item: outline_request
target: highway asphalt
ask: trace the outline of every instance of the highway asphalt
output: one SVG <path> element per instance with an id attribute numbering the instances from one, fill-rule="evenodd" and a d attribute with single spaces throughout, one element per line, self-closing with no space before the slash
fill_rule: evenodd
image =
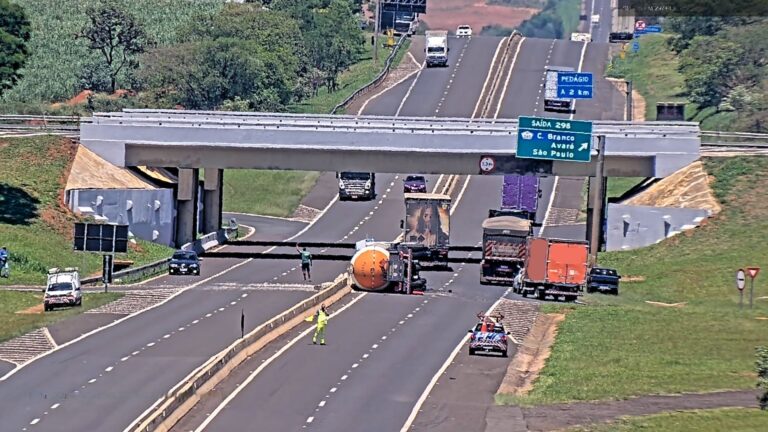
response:
<path id="1" fill-rule="evenodd" d="M 314 292 L 311 285 L 304 285 L 293 261 L 205 259 L 202 277 L 161 278 L 147 286 L 185 287 L 185 291 L 163 304 L 60 349 L 28 365 L 0 382 L 0 413 L 4 430 L 73 430 L 78 429 L 121 430 L 188 373 L 239 336 L 240 313 L 246 312 L 246 332 Z M 504 291 L 504 287 L 484 287 L 477 284 L 478 266 L 466 265 L 451 273 L 433 273 L 426 275 L 434 292 L 426 297 L 368 294 L 333 320 L 329 328 L 329 347 L 296 345 L 267 368 L 259 378 L 233 401 L 233 407 L 242 404 L 243 409 L 227 409 L 213 421 L 242 428 L 257 423 L 255 417 L 270 418 L 262 430 L 283 430 L 304 426 L 336 380 L 345 381 L 344 389 L 334 391 L 335 403 L 313 421 L 313 427 L 325 430 L 370 430 L 370 424 L 381 430 L 398 430 L 434 373 L 465 334 L 476 313 L 489 307 Z M 477 37 L 451 41 L 450 65 L 445 68 L 431 68 L 371 102 L 366 112 L 413 116 L 470 116 L 499 39 Z M 354 241 L 366 236 L 381 239 L 396 238 L 403 215 L 401 184 L 395 174 L 376 176 L 380 199 L 369 202 L 334 202 L 320 219 L 300 235 L 296 241 Z M 472 177 L 454 213 L 452 239 L 453 244 L 474 244 L 480 240 L 479 226 L 488 209 L 498 207 L 501 177 Z M 501 112 L 504 118 L 530 112 L 536 95 L 529 82 L 510 88 Z M 330 281 L 344 269 L 344 263 L 317 262 L 313 269 L 314 282 Z M 513 77 L 517 80 L 517 68 L 545 63 L 546 50 L 530 52 L 523 46 Z M 357 375 L 342 379 L 340 373 L 368 352 L 370 361 Z M 554 61 L 573 61 L 574 43 L 553 49 Z M 281 418 L 268 408 L 289 407 L 292 415 Z M 547 47 L 552 42 L 529 39 L 530 45 Z M 286 390 L 270 394 L 275 385 Z M 284 228 L 286 235 L 301 227 Z M 524 53 L 533 63 L 522 63 Z M 246 248 L 255 252 L 266 248 Z M 535 65 L 528 72 L 535 75 Z"/>

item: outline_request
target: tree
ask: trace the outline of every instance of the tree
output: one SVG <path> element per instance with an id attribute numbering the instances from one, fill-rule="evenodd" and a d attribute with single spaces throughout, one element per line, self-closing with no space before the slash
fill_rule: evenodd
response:
<path id="1" fill-rule="evenodd" d="M 0 0 L 0 93 L 5 89 L 12 87 L 18 80 L 20 76 L 19 71 L 24 64 L 28 54 L 26 43 L 30 37 L 30 24 L 21 6 L 16 4 L 12 4 L 7 0 Z"/>
<path id="2" fill-rule="evenodd" d="M 117 78 L 123 69 L 135 69 L 139 66 L 136 57 L 139 53 L 143 53 L 148 42 L 148 38 L 142 27 L 131 15 L 109 0 L 103 0 L 98 7 L 91 7 L 87 9 L 88 22 L 76 36 L 85 39 L 89 42 L 89 48 L 101 53 L 109 70 L 110 90 L 114 93 L 117 87 Z"/>
<path id="3" fill-rule="evenodd" d="M 718 107 L 723 100 L 739 82 L 738 69 L 739 60 L 744 54 L 743 48 L 738 44 L 720 37 L 702 36 L 696 36 L 691 42 L 689 47 L 680 56 L 680 70 L 684 77 L 685 86 L 691 102 L 698 104 L 700 108 L 713 107 Z"/>
<path id="4" fill-rule="evenodd" d="M 313 63 L 324 74 L 328 91 L 336 91 L 338 86 L 337 80 L 340 73 L 359 60 L 364 50 L 365 41 L 357 21 L 352 12 L 350 0 L 331 0 L 327 8 L 318 10 L 316 14 L 316 27 L 308 34 L 307 41 Z"/>

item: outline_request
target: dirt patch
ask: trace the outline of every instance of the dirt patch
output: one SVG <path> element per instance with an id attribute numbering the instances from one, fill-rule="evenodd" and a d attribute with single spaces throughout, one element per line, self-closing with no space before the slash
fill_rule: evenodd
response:
<path id="1" fill-rule="evenodd" d="M 17 314 L 42 314 L 43 312 L 43 304 L 41 303 L 23 310 L 14 312 Z"/>
<path id="2" fill-rule="evenodd" d="M 100 157 L 85 147 L 81 145 L 77 150 L 63 188 L 67 190 L 74 189 L 98 189 L 102 188 L 107 189 L 111 188 L 128 189 L 155 189 L 154 186 L 144 181 L 128 169 L 115 166 Z"/>
<path id="3" fill-rule="evenodd" d="M 638 91 L 633 89 L 632 96 L 632 121 L 641 122 L 646 121 L 646 102 L 643 96 Z M 610 78 L 606 79 L 611 82 L 615 88 L 623 94 L 626 94 L 627 88 L 627 83 L 624 79 Z M 624 117 L 626 118 L 626 108 Z"/>
<path id="4" fill-rule="evenodd" d="M 426 14 L 420 18 L 430 29 L 446 29 L 454 33 L 458 25 L 469 24 L 475 34 L 479 34 L 483 26 L 496 25 L 508 28 L 514 28 L 539 11 L 538 9 L 526 8 L 517 8 L 495 5 L 487 5 L 481 0 L 442 0 L 438 2 L 429 2 Z"/>
<path id="5" fill-rule="evenodd" d="M 555 339 L 558 325 L 566 318 L 564 314 L 539 314 L 530 332 L 523 341 L 508 368 L 504 378 L 497 392 L 499 394 L 525 395 L 533 389 L 533 384 L 546 362 L 551 352 L 551 347 Z"/>
<path id="6" fill-rule="evenodd" d="M 645 303 L 655 306 L 673 308 L 680 308 L 684 307 L 687 303 L 687 302 L 672 303 L 668 303 L 652 301 L 645 301 Z"/>
<path id="7" fill-rule="evenodd" d="M 646 277 L 642 276 L 626 275 L 628 276 L 622 276 L 621 282 L 625 283 L 640 282 L 644 282 L 646 279 Z"/>
<path id="8" fill-rule="evenodd" d="M 711 180 L 700 161 L 699 160 L 663 179 L 642 192 L 626 200 L 622 204 L 644 206 L 707 209 L 714 215 L 721 211 L 721 207 L 716 199 L 710 186 Z"/>

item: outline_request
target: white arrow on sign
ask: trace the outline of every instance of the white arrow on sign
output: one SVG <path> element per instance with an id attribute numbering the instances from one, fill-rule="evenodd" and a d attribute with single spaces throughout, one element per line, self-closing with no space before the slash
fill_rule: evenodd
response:
<path id="1" fill-rule="evenodd" d="M 583 151 L 587 149 L 589 145 L 589 143 L 582 143 L 578 151 Z"/>
<path id="2" fill-rule="evenodd" d="M 744 270 L 741 269 L 737 271 L 736 276 L 736 281 L 737 289 L 741 291 L 742 290 L 744 289 L 745 285 L 746 276 Z"/>

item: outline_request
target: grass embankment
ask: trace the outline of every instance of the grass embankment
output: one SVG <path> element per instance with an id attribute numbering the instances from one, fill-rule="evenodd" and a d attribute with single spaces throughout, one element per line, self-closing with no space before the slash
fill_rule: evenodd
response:
<path id="1" fill-rule="evenodd" d="M 62 198 L 70 164 L 75 153 L 76 145 L 67 139 L 50 136 L 39 136 L 27 138 L 0 138 L 0 246 L 8 247 L 11 258 L 10 264 L 11 278 L 0 278 L 0 285 L 41 285 L 45 283 L 47 269 L 54 267 L 79 267 L 82 278 L 100 271 L 102 260 L 100 254 L 73 252 L 72 247 L 72 234 L 75 218 L 64 206 Z M 139 240 L 128 254 L 117 254 L 115 259 L 132 260 L 137 266 L 170 256 L 171 248 Z"/>
<path id="2" fill-rule="evenodd" d="M 42 293 L 7 291 L 0 291 L 0 343 L 68 317 L 73 316 L 108 303 L 123 296 L 119 293 L 99 293 L 83 292 L 83 303 L 81 307 L 63 308 L 56 309 L 52 312 L 43 312 L 42 303 Z"/>
<path id="3" fill-rule="evenodd" d="M 225 171 L 224 180 L 224 211 L 284 217 L 291 216 L 301 200 L 311 189 L 319 176 L 319 172 L 247 170 L 238 170 L 234 169 Z M 361 61 L 342 74 L 339 80 L 339 90 L 329 94 L 325 88 L 321 89 L 318 95 L 291 107 L 291 111 L 297 113 L 329 113 L 331 109 L 358 89 L 373 80 L 382 69 L 390 50 L 380 48 L 378 66 L 373 63 L 372 47 L 368 43 L 366 54 Z M 406 40 L 393 61 L 392 68 L 396 67 L 406 54 L 411 42 Z M 371 39 L 369 34 L 365 40 Z"/>
<path id="4" fill-rule="evenodd" d="M 629 397 L 635 395 L 754 388 L 756 380 L 754 368 L 756 346 L 768 344 L 768 291 L 765 277 L 756 279 L 754 309 L 739 310 L 738 293 L 734 286 L 734 271 L 745 266 L 763 265 L 768 252 L 768 206 L 764 205 L 763 191 L 768 187 L 768 159 L 761 158 L 705 159 L 705 168 L 716 180 L 713 185 L 717 197 L 723 205 L 723 211 L 702 227 L 676 236 L 651 247 L 632 251 L 601 253 L 599 261 L 601 265 L 617 268 L 623 276 L 643 276 L 644 282 L 623 282 L 619 297 L 596 294 L 586 295 L 584 299 L 588 306 L 545 304 L 543 311 L 567 313 L 567 317 L 561 326 L 550 357 L 532 392 L 527 397 L 515 398 L 499 395 L 499 403 L 539 404 L 579 400 L 598 400 Z M 645 302 L 684 303 L 678 307 L 664 307 L 652 305 Z"/>
<path id="5" fill-rule="evenodd" d="M 624 60 L 617 55 L 613 58 L 608 70 L 608 76 L 632 80 L 634 89 L 640 93 L 645 99 L 646 105 L 646 121 L 656 120 L 656 103 L 661 102 L 686 102 L 684 79 L 683 75 L 678 71 L 679 60 L 676 54 L 668 47 L 667 42 L 670 36 L 662 34 L 644 35 L 639 39 L 640 47 L 637 53 L 627 51 Z M 736 114 L 732 112 L 724 112 L 716 113 L 714 108 L 699 110 L 695 104 L 687 103 L 685 110 L 686 119 L 701 122 L 701 128 L 705 130 L 729 130 L 728 126 L 734 119 Z"/>
<path id="6" fill-rule="evenodd" d="M 607 179 L 607 198 L 614 198 L 619 197 L 635 186 L 640 183 L 644 179 L 641 177 L 611 177 Z"/>
<path id="7" fill-rule="evenodd" d="M 702 410 L 667 413 L 658 415 L 626 418 L 609 424 L 569 429 L 567 431 L 580 432 L 628 432 L 643 431 L 666 432 L 703 432 L 708 431 L 753 432 L 761 432 L 765 430 L 768 423 L 768 413 L 757 409 L 719 409 L 715 410 Z"/>

